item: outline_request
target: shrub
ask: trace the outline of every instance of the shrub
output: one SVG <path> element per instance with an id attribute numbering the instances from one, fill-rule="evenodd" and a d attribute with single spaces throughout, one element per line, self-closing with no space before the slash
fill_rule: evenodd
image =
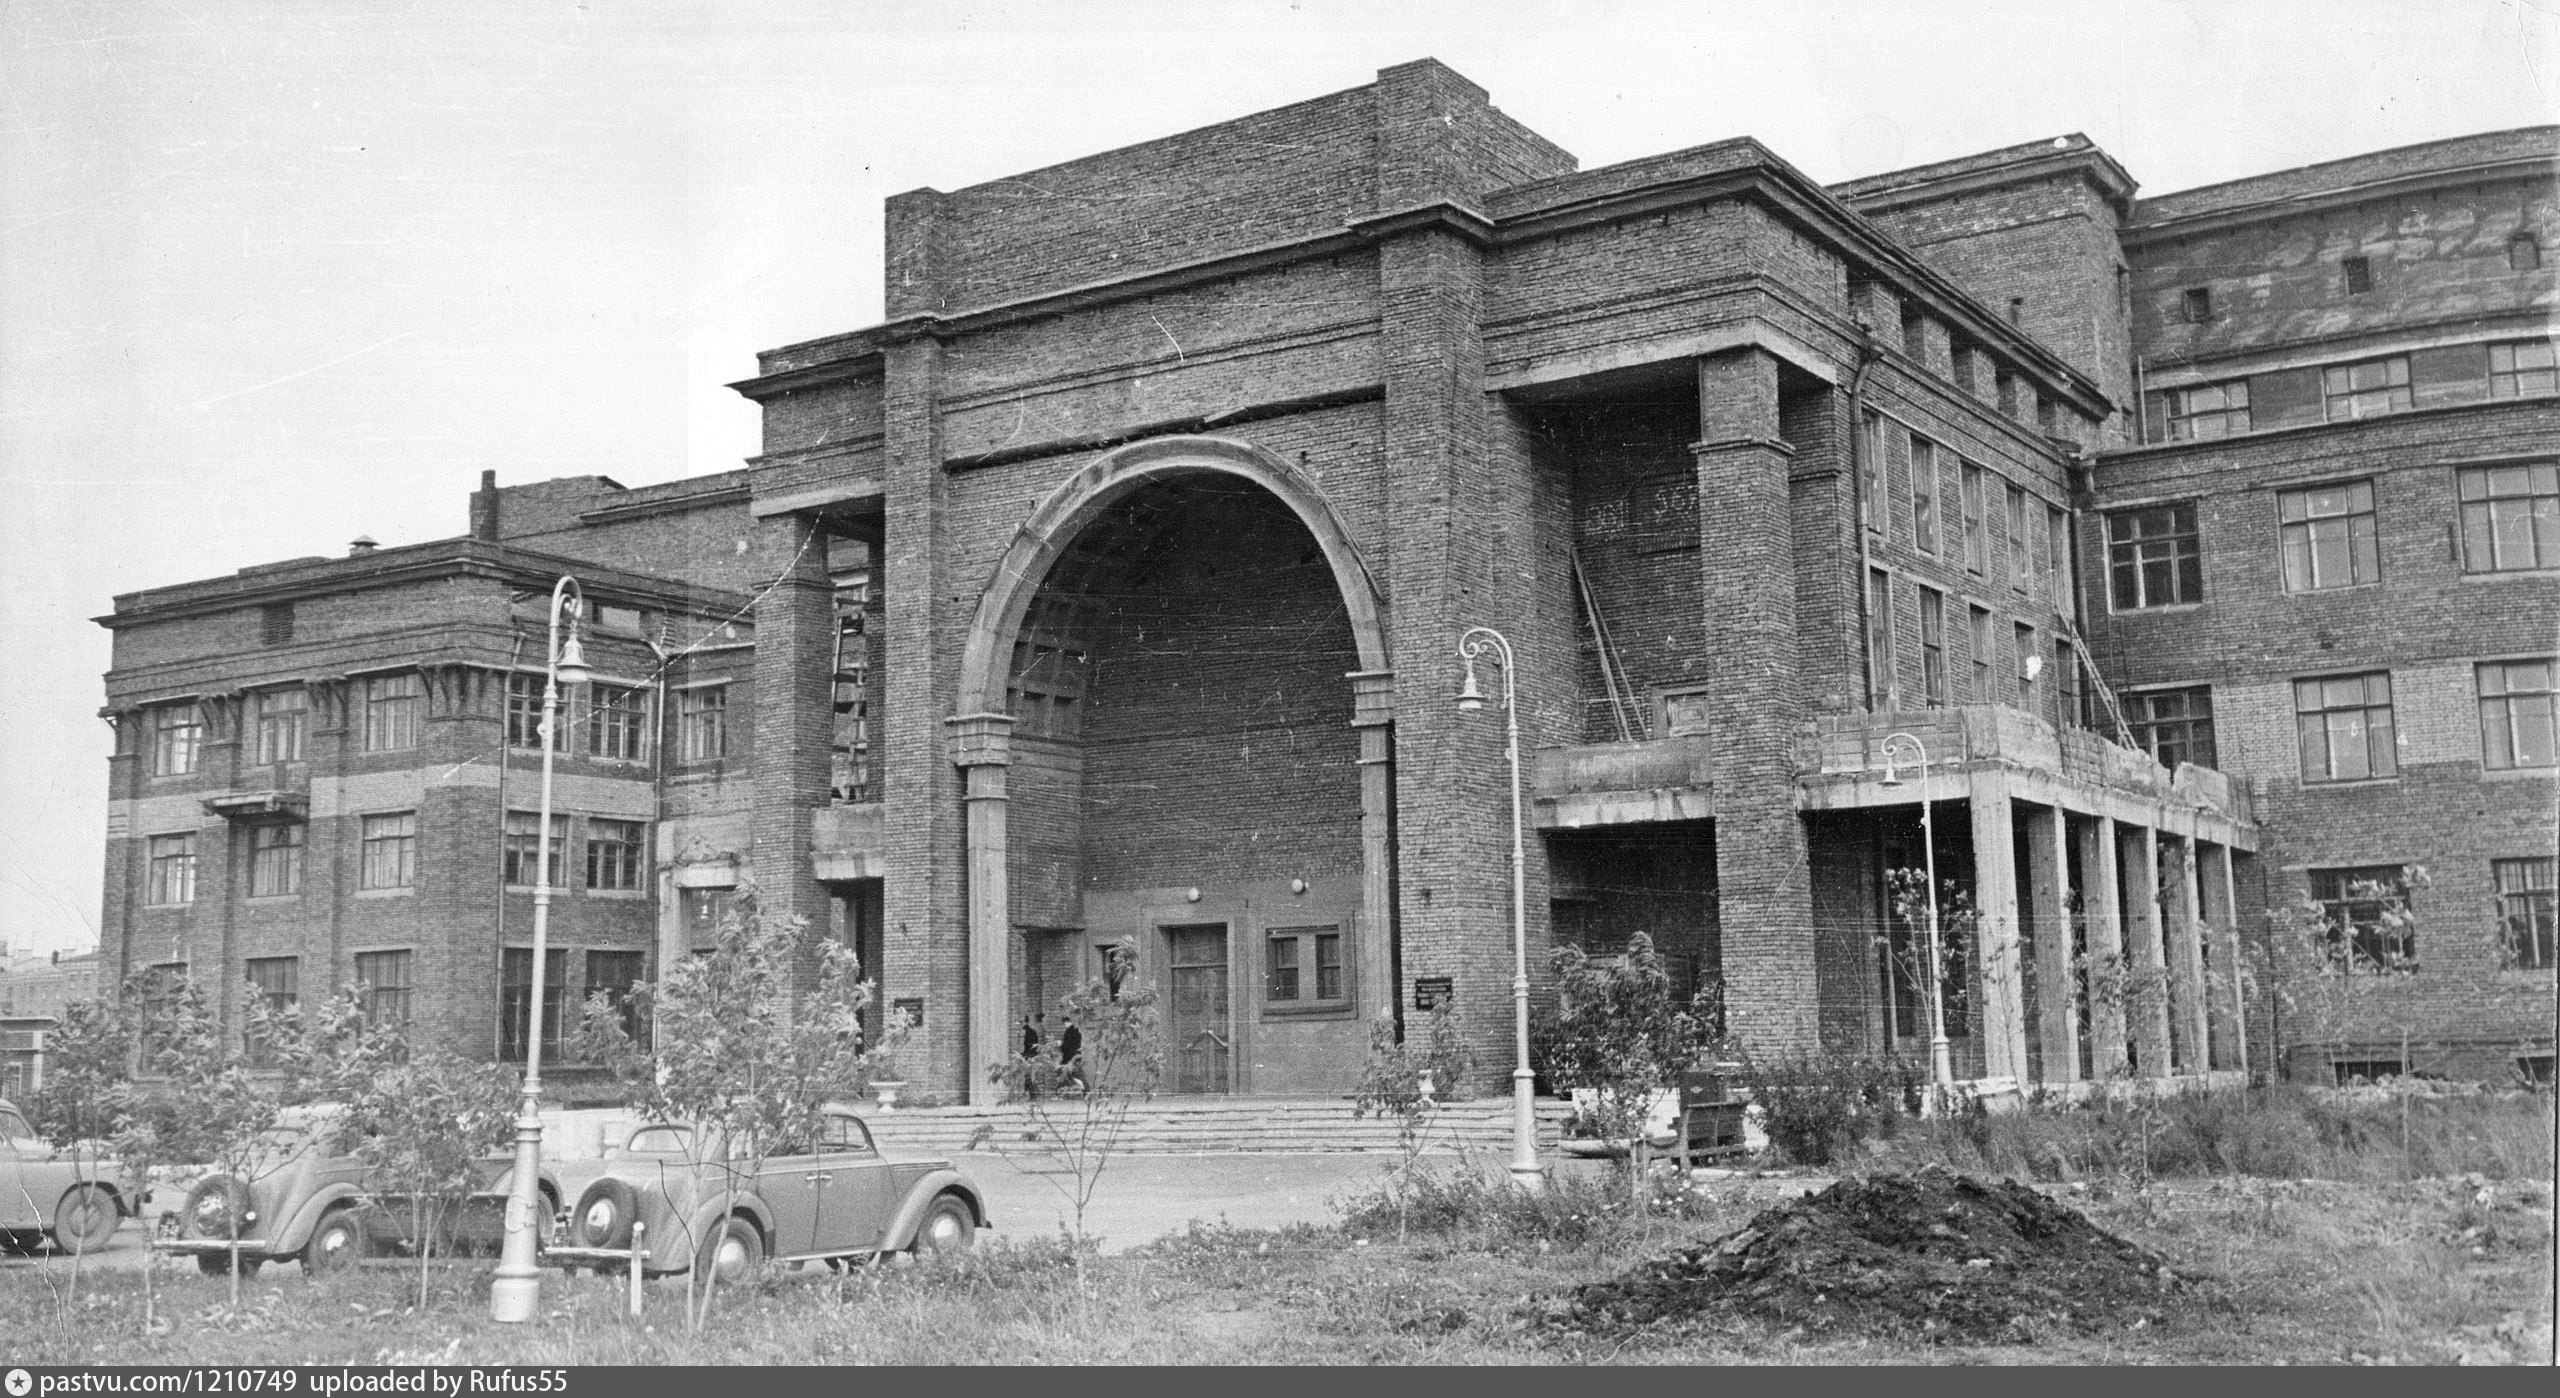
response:
<path id="1" fill-rule="evenodd" d="M 1789 1059 L 1744 1059 L 1744 1076 L 1772 1147 L 1791 1163 L 1825 1167 L 1852 1154 L 1860 1142 L 1893 1137 L 1915 1108 L 1927 1078 L 1918 1066 L 1900 1059 L 1826 1056 Z"/>
<path id="2" fill-rule="evenodd" d="M 1523 1191 L 1501 1171 L 1461 1166 L 1420 1173 L 1400 1190 L 1388 1185 L 1335 1202 L 1345 1232 L 1356 1238 L 1374 1238 L 1397 1232 L 1440 1238 L 1475 1251 L 1512 1252 L 1618 1244 L 1639 1235 L 1650 1221 L 1702 1218 L 1712 1214 L 1713 1205 L 1678 1182 L 1665 1183 L 1645 1177 L 1641 1204 L 1617 1178 L 1582 1174 L 1552 1177 L 1539 1192 Z"/>

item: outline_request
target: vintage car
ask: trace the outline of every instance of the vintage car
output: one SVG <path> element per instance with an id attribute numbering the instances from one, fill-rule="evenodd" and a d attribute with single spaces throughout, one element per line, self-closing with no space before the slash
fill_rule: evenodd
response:
<path id="1" fill-rule="evenodd" d="M 263 1137 L 248 1169 L 239 1175 L 217 1171 L 195 1182 L 177 1216 L 178 1236 L 153 1243 L 162 1251 L 195 1256 L 200 1271 L 213 1276 L 229 1271 L 235 1250 L 242 1273 L 254 1273 L 269 1259 L 297 1258 L 308 1275 L 320 1276 L 368 1256 L 416 1250 L 410 1199 L 382 1189 L 375 1170 L 350 1150 L 342 1108 L 317 1106 L 289 1109 Z M 513 1179 L 513 1158 L 509 1155 L 482 1158 L 480 1188 L 438 1221 L 435 1244 L 440 1253 L 495 1249 Z M 556 1220 L 563 1193 L 555 1176 L 545 1169 L 538 1182 L 544 1220 Z"/>
<path id="2" fill-rule="evenodd" d="M 628 1264 L 638 1223 L 642 1271 L 659 1276 L 697 1270 L 714 1273 L 723 1284 L 743 1279 L 769 1260 L 786 1264 L 965 1251 L 989 1220 L 978 1185 L 946 1160 L 893 1161 L 882 1158 L 864 1122 L 847 1109 L 828 1107 L 812 1141 L 785 1141 L 756 1166 L 692 1125 L 668 1123 L 640 1125 L 570 1212 L 566 1243 L 549 1253 L 553 1262 L 615 1271 Z"/>
<path id="3" fill-rule="evenodd" d="M 65 1253 L 86 1253 L 105 1247 L 123 1219 L 138 1213 L 149 1192 L 122 1187 L 114 1161 L 92 1153 L 53 1147 L 38 1138 L 22 1113 L 13 1104 L 0 1099 L 0 1246 L 19 1252 L 35 1252 L 47 1235 Z"/>

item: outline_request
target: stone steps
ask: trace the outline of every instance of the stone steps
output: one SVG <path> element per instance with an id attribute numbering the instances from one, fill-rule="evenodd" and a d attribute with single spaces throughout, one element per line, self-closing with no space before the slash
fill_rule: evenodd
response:
<path id="1" fill-rule="evenodd" d="M 1347 1099 L 1158 1098 L 1131 1106 L 1114 1150 L 1135 1153 L 1396 1151 L 1400 1124 L 1393 1118 L 1355 1117 Z M 876 1141 L 891 1155 L 961 1155 L 972 1149 L 1013 1153 L 1043 1151 L 1042 1143 L 1024 1138 L 1033 1129 L 1021 1105 L 907 1108 L 865 1115 Z M 1464 1149 L 1504 1155 L 1511 1144 L 1511 1103 L 1501 1099 L 1448 1104 L 1434 1117 L 1428 1149 L 1440 1154 Z M 1538 1145 L 1552 1149 L 1572 1108 L 1562 1100 L 1538 1103 Z M 1063 1129 L 1074 1131 L 1081 1106 L 1069 1100 L 1052 1117 Z"/>

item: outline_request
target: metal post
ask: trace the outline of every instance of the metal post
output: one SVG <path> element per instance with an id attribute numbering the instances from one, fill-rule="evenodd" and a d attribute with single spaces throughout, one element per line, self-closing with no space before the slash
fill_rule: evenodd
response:
<path id="1" fill-rule="evenodd" d="M 640 1319 L 643 1314 L 643 1258 L 646 1247 L 646 1224 L 642 1221 L 634 1220 L 628 1274 L 628 1314 L 634 1320 Z"/>
<path id="2" fill-rule="evenodd" d="M 1942 1110 L 1954 1081 L 1943 999 L 1943 969 L 1938 882 L 1935 860 L 1934 825 L 1929 786 L 1929 760 L 1925 745 L 1916 735 L 1897 731 L 1884 739 L 1888 783 L 1893 779 L 1892 746 L 1897 741 L 1908 742 L 1919 755 L 1921 812 L 1924 831 L 1924 856 L 1927 890 L 1928 1007 L 1930 1016 L 1933 1095 Z"/>
<path id="3" fill-rule="evenodd" d="M 1540 1191 L 1544 1178 L 1535 1155 L 1534 1073 L 1529 1060 L 1529 985 L 1526 957 L 1525 837 L 1522 805 L 1516 694 L 1516 662 L 1509 641 L 1493 628 L 1478 626 L 1463 633 L 1457 651 L 1467 666 L 1466 679 L 1457 703 L 1463 711 L 1481 707 L 1484 698 L 1476 687 L 1473 661 L 1489 649 L 1496 652 L 1502 664 L 1511 809 L 1513 922 L 1515 963 L 1513 985 L 1515 1043 L 1513 1149 L 1509 1170 L 1516 1184 L 1526 1192 Z"/>
<path id="4" fill-rule="evenodd" d="M 539 1297 L 538 1261 L 541 1057 L 550 887 L 551 820 L 558 703 L 562 672 L 567 669 L 573 684 L 585 679 L 584 668 L 573 621 L 566 656 L 560 645 L 560 620 L 565 600 L 575 597 L 582 609 L 583 596 L 574 578 L 564 576 L 555 584 L 548 609 L 545 684 L 539 729 L 542 742 L 533 918 L 533 940 L 526 1066 L 522 1081 L 511 1192 L 506 1208 L 501 1260 L 495 1272 L 490 1295 L 490 1318 L 497 1323 L 529 1323 L 537 1317 Z"/>

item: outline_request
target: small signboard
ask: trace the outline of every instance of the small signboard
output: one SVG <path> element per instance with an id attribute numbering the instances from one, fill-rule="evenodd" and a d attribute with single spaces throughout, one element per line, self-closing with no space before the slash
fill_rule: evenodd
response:
<path id="1" fill-rule="evenodd" d="M 909 1025 L 914 1028 L 921 1028 L 924 1020 L 924 1000 L 920 998 L 901 998 L 893 1001 L 893 1009 L 904 1015 Z"/>
<path id="2" fill-rule="evenodd" d="M 1453 977 L 1418 977 L 1414 985 L 1414 1009 L 1424 1011 L 1435 1009 L 1442 1001 L 1453 998 L 1454 988 Z"/>

